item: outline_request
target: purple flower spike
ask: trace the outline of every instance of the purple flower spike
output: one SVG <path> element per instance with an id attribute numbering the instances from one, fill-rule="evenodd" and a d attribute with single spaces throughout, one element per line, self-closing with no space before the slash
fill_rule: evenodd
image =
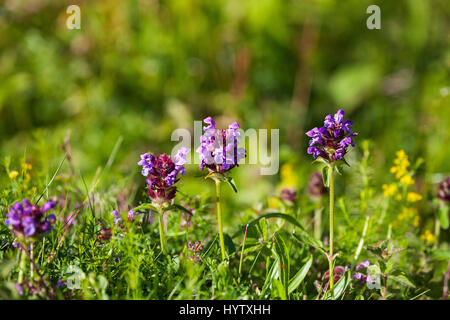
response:
<path id="1" fill-rule="evenodd" d="M 318 128 L 314 128 L 306 133 L 307 136 L 311 138 L 309 142 L 309 146 L 307 150 L 307 154 L 312 154 L 315 159 L 319 157 L 322 158 L 328 162 L 332 162 L 342 160 L 346 154 L 348 146 L 355 146 L 352 137 L 357 136 L 357 133 L 353 133 L 350 127 L 354 124 L 349 120 L 344 120 L 345 111 L 339 109 L 334 116 L 330 115 L 325 116 L 324 127 Z"/>
<path id="2" fill-rule="evenodd" d="M 55 202 L 49 201 L 40 207 L 37 205 L 32 205 L 29 199 L 24 199 L 21 203 L 17 202 L 11 207 L 9 209 L 5 223 L 10 229 L 19 239 L 28 238 L 35 239 L 47 231 L 51 230 L 57 218 L 52 214 L 44 218 L 44 214 L 55 207 Z"/>
<path id="3" fill-rule="evenodd" d="M 229 125 L 228 129 L 219 130 L 215 128 L 215 123 L 210 116 L 203 121 L 208 125 L 203 128 L 205 132 L 200 138 L 200 145 L 196 151 L 199 155 L 201 161 L 200 166 L 201 171 L 205 167 L 211 172 L 224 173 L 230 170 L 236 166 L 238 166 L 238 162 L 246 157 L 246 150 L 243 148 L 238 148 L 238 142 L 240 138 L 239 124 L 235 122 Z"/>
<path id="4" fill-rule="evenodd" d="M 178 174 L 183 175 L 185 174 L 185 170 L 184 165 L 187 164 L 187 155 L 190 149 L 182 147 L 172 159 L 170 155 L 162 154 L 156 157 L 148 153 L 141 155 L 141 160 L 137 163 L 144 168 L 142 168 L 142 174 L 147 177 L 148 189 L 148 194 L 152 200 L 160 204 L 171 201 L 176 196 L 176 188 L 174 185 L 178 180 Z"/>

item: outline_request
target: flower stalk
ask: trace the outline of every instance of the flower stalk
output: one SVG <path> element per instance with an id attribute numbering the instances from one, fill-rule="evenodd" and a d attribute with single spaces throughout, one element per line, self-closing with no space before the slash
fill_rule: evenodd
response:
<path id="1" fill-rule="evenodd" d="M 223 229 L 222 208 L 221 201 L 222 203 L 221 192 L 221 182 L 219 179 L 215 179 L 216 187 L 216 199 L 217 217 L 218 221 L 219 237 L 222 262 L 226 259 L 225 247 L 224 242 Z"/>
<path id="2" fill-rule="evenodd" d="M 23 284 L 24 276 L 24 272 L 26 264 L 26 255 L 24 251 L 24 249 L 22 249 L 20 253 L 20 263 L 19 268 L 18 281 L 19 285 L 21 285 Z"/>
<path id="3" fill-rule="evenodd" d="M 164 229 L 163 215 L 164 215 L 163 211 L 162 206 L 159 206 L 158 210 L 159 222 L 159 228 L 160 238 L 161 250 L 164 255 L 166 254 L 166 242 L 165 238 Z"/>
<path id="4" fill-rule="evenodd" d="M 329 246 L 330 244 L 329 253 L 329 264 L 330 284 L 330 289 L 332 297 L 334 296 L 334 274 L 333 270 L 334 252 L 334 165 L 330 163 L 329 186 L 330 208 L 329 223 L 330 227 L 329 234 Z"/>

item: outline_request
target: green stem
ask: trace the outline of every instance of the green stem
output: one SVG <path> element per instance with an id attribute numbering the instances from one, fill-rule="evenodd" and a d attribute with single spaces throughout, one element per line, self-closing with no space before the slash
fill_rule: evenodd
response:
<path id="1" fill-rule="evenodd" d="M 320 241 L 321 237 L 321 224 L 322 208 L 318 205 L 314 212 L 314 235 L 316 239 Z"/>
<path id="2" fill-rule="evenodd" d="M 222 216 L 221 195 L 221 182 L 220 180 L 216 180 L 216 198 L 217 216 L 218 222 L 219 234 L 221 253 L 222 260 L 223 262 L 226 258 L 224 242 L 223 229 Z"/>
<path id="3" fill-rule="evenodd" d="M 159 228 L 160 236 L 161 250 L 163 254 L 166 254 L 166 246 L 164 233 L 163 214 L 162 206 L 160 206 L 158 210 L 159 218 Z"/>
<path id="4" fill-rule="evenodd" d="M 21 255 L 19 269 L 18 282 L 20 285 L 23 284 L 24 277 L 24 273 L 26 261 L 26 255 L 23 249 L 22 248 L 20 255 Z"/>
<path id="5" fill-rule="evenodd" d="M 334 250 L 334 167 L 331 163 L 331 168 L 329 172 L 329 187 L 330 195 L 329 193 L 330 201 L 330 211 L 329 222 L 330 226 L 329 237 L 329 243 L 330 247 L 329 252 L 329 272 L 330 286 L 331 296 L 334 297 L 334 274 L 333 270 Z"/>
<path id="6" fill-rule="evenodd" d="M 247 236 L 248 227 L 249 225 L 247 223 L 245 230 L 243 241 L 242 247 L 240 260 L 239 267 L 239 277 L 238 281 L 240 282 L 242 266 L 244 254 L 246 238 Z"/>
<path id="7" fill-rule="evenodd" d="M 34 243 L 31 243 L 30 246 L 30 260 L 33 260 L 34 258 Z M 30 267 L 30 278 L 32 281 L 34 273 L 33 267 L 33 265 L 31 262 Z"/>

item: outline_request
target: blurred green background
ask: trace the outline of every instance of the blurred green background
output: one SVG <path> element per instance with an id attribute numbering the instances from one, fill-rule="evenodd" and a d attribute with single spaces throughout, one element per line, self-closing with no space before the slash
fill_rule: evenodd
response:
<path id="1" fill-rule="evenodd" d="M 63 156 L 60 147 L 69 131 L 73 160 L 76 170 L 91 178 L 98 167 L 106 163 L 119 137 L 123 137 L 112 170 L 118 175 L 135 175 L 134 180 L 144 186 L 136 164 L 140 154 L 146 152 L 170 152 L 175 143 L 169 140 L 175 128 L 193 129 L 193 122 L 212 115 L 221 127 L 238 120 L 242 128 L 280 128 L 280 166 L 289 164 L 299 178 L 293 182 L 298 188 L 305 185 L 312 168 L 304 132 L 322 124 L 324 116 L 343 107 L 359 135 L 356 141 L 359 146 L 364 139 L 371 139 L 377 183 L 389 181 L 389 168 L 397 150 L 404 149 L 413 160 L 423 156 L 425 163 L 418 175 L 435 184 L 450 172 L 449 128 L 450 124 L 450 45 L 450 6 L 448 0 L 346 1 L 318 0 L 303 1 L 257 0 L 180 0 L 168 1 L 146 0 L 98 1 L 1 0 L 0 8 L 0 154 L 15 159 L 25 156 L 34 166 L 51 176 Z M 235 173 L 240 191 L 238 201 L 253 203 L 277 192 L 281 175 L 260 176 L 257 168 L 242 166 Z M 193 164 L 183 189 L 191 194 L 204 191 L 206 184 Z M 368 30 L 366 7 L 375 3 L 381 7 L 381 30 Z M 77 3 L 81 9 L 81 30 L 68 30 L 66 7 Z M 361 151 L 358 147 L 350 154 L 350 161 L 358 161 Z M 3 169 L 0 179 L 9 179 Z M 104 183 L 113 183 L 113 175 Z"/>

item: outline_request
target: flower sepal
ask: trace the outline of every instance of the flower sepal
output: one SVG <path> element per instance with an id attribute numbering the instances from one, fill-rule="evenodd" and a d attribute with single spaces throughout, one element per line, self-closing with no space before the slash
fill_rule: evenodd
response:
<path id="1" fill-rule="evenodd" d="M 216 182 L 227 182 L 227 179 L 225 175 L 221 173 L 217 172 L 209 172 L 205 177 L 205 179 L 209 179 L 208 178 L 212 179 Z"/>

